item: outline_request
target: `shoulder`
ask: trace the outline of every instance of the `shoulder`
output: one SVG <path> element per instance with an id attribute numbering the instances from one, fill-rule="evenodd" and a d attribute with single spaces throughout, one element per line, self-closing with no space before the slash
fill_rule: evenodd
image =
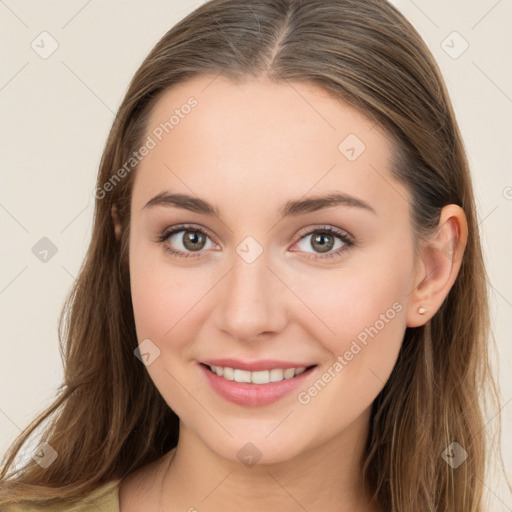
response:
<path id="1" fill-rule="evenodd" d="M 88 512 L 92 510 L 101 510 L 101 512 L 119 512 L 119 488 L 120 478 L 109 482 L 97 488 L 86 496 L 78 500 L 71 503 L 55 503 L 43 505 L 41 504 L 23 503 L 8 505 L 4 508 L 2 508 L 2 512 Z"/>

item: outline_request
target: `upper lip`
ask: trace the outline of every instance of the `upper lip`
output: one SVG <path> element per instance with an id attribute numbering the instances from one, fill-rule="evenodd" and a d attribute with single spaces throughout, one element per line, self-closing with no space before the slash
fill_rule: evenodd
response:
<path id="1" fill-rule="evenodd" d="M 223 358 L 219 359 L 211 359 L 202 361 L 203 364 L 214 366 L 226 367 L 248 371 L 258 371 L 276 369 L 282 369 L 297 368 L 313 366 L 315 363 L 306 363 L 285 361 L 273 360 L 244 361 L 230 358 Z"/>

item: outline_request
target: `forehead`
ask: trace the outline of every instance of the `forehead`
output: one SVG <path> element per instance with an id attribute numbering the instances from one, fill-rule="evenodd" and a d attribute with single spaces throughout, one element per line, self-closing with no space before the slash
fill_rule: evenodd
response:
<path id="1" fill-rule="evenodd" d="M 154 195 L 167 190 L 211 198 L 217 204 L 230 203 L 235 211 L 237 207 L 250 206 L 261 209 L 262 193 L 271 202 L 275 196 L 276 205 L 292 197 L 329 192 L 335 190 L 364 197 L 367 202 L 388 200 L 398 192 L 384 182 L 392 180 L 389 168 L 392 145 L 385 132 L 372 120 L 316 85 L 294 82 L 276 83 L 265 78 L 250 79 L 236 84 L 221 76 L 201 76 L 179 84 L 166 91 L 154 105 L 146 126 L 146 138 L 152 139 L 154 147 L 141 161 L 137 170 L 132 200 L 133 207 L 140 209 Z"/>

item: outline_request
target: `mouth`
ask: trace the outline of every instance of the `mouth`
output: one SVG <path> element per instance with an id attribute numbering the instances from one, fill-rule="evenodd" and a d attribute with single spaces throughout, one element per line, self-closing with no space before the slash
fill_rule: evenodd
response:
<path id="1" fill-rule="evenodd" d="M 304 366 L 293 368 L 278 368 L 256 371 L 251 371 L 234 368 L 211 365 L 200 363 L 212 373 L 226 380 L 241 383 L 249 383 L 258 385 L 262 385 L 291 379 L 307 371 L 317 365 Z"/>
<path id="2" fill-rule="evenodd" d="M 289 394 L 306 381 L 318 365 L 298 366 L 283 368 L 269 368 L 255 371 L 203 363 L 199 363 L 200 368 L 210 386 L 223 398 L 238 405 L 254 407 L 268 405 L 277 401 Z"/>

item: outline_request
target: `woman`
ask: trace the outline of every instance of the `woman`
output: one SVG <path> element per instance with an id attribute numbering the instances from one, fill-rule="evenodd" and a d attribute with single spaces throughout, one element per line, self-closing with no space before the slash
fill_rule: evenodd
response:
<path id="1" fill-rule="evenodd" d="M 453 110 L 436 63 L 418 34 L 397 10 L 382 0 L 260 0 L 212 0 L 194 11 L 166 34 L 135 73 L 108 138 L 97 179 L 94 228 L 89 251 L 65 310 L 65 383 L 55 403 L 30 425 L 8 452 L 1 475 L 2 510 L 90 510 L 93 506 L 106 511 L 208 510 L 481 511 L 485 447 L 480 395 L 483 385 L 489 382 L 487 356 L 489 323 L 484 268 L 468 165 Z M 16 473 L 6 474 L 26 438 L 46 418 L 51 421 L 31 462 Z"/>

